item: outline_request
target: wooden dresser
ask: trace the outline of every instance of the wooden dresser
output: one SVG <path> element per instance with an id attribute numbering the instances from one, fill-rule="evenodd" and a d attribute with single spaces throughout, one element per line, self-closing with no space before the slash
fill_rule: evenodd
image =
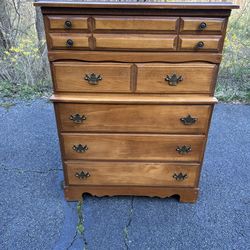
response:
<path id="1" fill-rule="evenodd" d="M 99 196 L 108 195 L 133 195 L 167 197 L 177 194 L 182 202 L 196 202 L 199 189 L 198 186 L 213 107 L 217 100 L 213 97 L 229 15 L 232 9 L 239 7 L 229 3 L 122 3 L 109 2 L 105 3 L 54 1 L 39 1 L 34 5 L 41 6 L 44 19 L 49 58 L 53 80 L 54 94 L 51 99 L 54 103 L 64 169 L 65 183 L 64 192 L 68 201 L 81 199 L 84 192 Z"/>

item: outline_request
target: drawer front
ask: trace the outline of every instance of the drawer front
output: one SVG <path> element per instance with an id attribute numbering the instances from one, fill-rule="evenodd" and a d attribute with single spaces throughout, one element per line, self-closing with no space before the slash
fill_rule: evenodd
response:
<path id="1" fill-rule="evenodd" d="M 50 49 L 88 49 L 89 47 L 89 43 L 90 35 L 86 34 L 64 33 L 50 33 L 49 36 L 49 45 Z"/>
<path id="2" fill-rule="evenodd" d="M 72 62 L 56 62 L 52 64 L 52 68 L 54 76 L 54 82 L 56 91 L 86 92 L 130 92 L 130 71 L 131 65 L 126 63 L 121 64 L 117 63 L 94 63 Z"/>
<path id="3" fill-rule="evenodd" d="M 177 22 L 178 18 L 173 17 L 173 18 L 169 17 L 169 18 L 158 18 L 136 17 L 129 17 L 123 16 L 125 17 L 96 17 L 94 18 L 95 26 L 94 30 L 99 31 L 121 31 L 125 30 L 130 31 L 155 31 L 176 32 L 177 28 Z"/>
<path id="4" fill-rule="evenodd" d="M 68 179 L 68 185 L 116 185 L 120 186 L 124 185 L 151 186 L 162 186 L 185 187 L 195 187 L 198 181 L 199 171 L 199 164 L 185 164 L 163 163 L 126 162 L 90 162 L 82 161 L 77 163 L 67 162 L 65 163 Z"/>
<path id="5" fill-rule="evenodd" d="M 179 41 L 180 41 L 180 45 L 179 46 L 181 51 L 193 51 L 200 52 L 205 51 L 218 52 L 222 50 L 222 37 L 220 36 L 196 36 L 198 35 L 191 36 L 185 35 L 187 36 L 181 35 Z"/>
<path id="6" fill-rule="evenodd" d="M 58 16 L 48 16 L 46 17 L 49 25 L 49 29 L 52 30 L 67 30 L 65 31 L 74 30 L 84 30 L 84 31 L 88 30 L 88 18 L 83 16 L 73 15 L 60 15 Z"/>
<path id="7" fill-rule="evenodd" d="M 205 136 L 201 135 L 162 135 L 116 134 L 76 134 L 62 133 L 62 137 L 64 156 L 65 160 L 81 159 L 106 160 L 137 160 L 148 161 L 152 160 L 159 161 L 201 161 L 205 140 Z"/>
<path id="8" fill-rule="evenodd" d="M 206 133 L 211 111 L 211 106 L 207 105 L 130 105 L 94 104 L 69 104 L 60 103 L 55 104 L 57 112 L 58 120 L 60 124 L 61 131 L 74 132 L 114 132 L 143 132 L 166 133 Z"/>
<path id="9" fill-rule="evenodd" d="M 203 18 L 197 17 L 199 18 L 191 17 L 184 17 L 182 18 L 181 19 L 180 32 L 184 32 L 182 33 L 189 32 L 199 32 L 200 34 L 211 33 L 222 33 L 225 31 L 226 19 L 224 18 Z"/>
<path id="10" fill-rule="evenodd" d="M 95 34 L 94 36 L 96 49 L 111 50 L 137 50 L 141 51 L 148 50 L 148 51 L 153 50 L 158 50 L 171 51 L 176 50 L 176 36 L 174 35 L 145 35 L 147 34 L 140 35 L 136 35 L 132 34 L 128 35 L 112 34 Z"/>
<path id="11" fill-rule="evenodd" d="M 203 63 L 194 63 L 172 64 L 150 64 L 138 64 L 137 83 L 136 92 L 147 93 L 211 93 L 213 90 L 217 73 L 217 66 L 213 64 Z"/>

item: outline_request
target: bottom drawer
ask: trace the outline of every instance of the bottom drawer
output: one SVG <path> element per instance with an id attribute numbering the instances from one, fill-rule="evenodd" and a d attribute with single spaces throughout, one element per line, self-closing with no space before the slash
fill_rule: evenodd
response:
<path id="1" fill-rule="evenodd" d="M 68 185 L 116 185 L 153 186 L 192 187 L 197 186 L 199 171 L 199 164 L 156 163 L 134 162 L 90 162 L 85 161 L 81 162 L 65 162 L 66 171 L 68 179 Z"/>

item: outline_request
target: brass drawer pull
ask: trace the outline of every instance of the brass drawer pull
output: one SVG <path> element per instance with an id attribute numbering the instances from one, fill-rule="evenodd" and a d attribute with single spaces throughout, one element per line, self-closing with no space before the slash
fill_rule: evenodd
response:
<path id="1" fill-rule="evenodd" d="M 191 152 L 192 148 L 191 150 L 191 146 L 188 146 L 184 145 L 182 146 L 177 146 L 176 150 L 178 153 L 183 155 L 188 153 Z"/>
<path id="2" fill-rule="evenodd" d="M 183 174 L 182 172 L 178 173 L 179 174 L 175 173 L 173 176 L 174 180 L 175 179 L 178 181 L 182 181 L 186 179 L 187 178 L 187 174 Z"/>
<path id="3" fill-rule="evenodd" d="M 87 81 L 88 81 L 89 84 L 93 85 L 97 85 L 98 83 L 98 82 L 102 80 L 102 76 L 99 74 L 100 75 L 93 73 L 89 74 L 86 74 L 84 79 Z"/>
<path id="4" fill-rule="evenodd" d="M 200 29 L 203 30 L 207 27 L 207 24 L 205 22 L 201 22 L 199 26 Z"/>
<path id="5" fill-rule="evenodd" d="M 183 81 L 183 77 L 181 76 L 182 75 L 178 76 L 175 74 L 174 74 L 170 76 L 168 74 L 165 78 L 165 81 L 168 81 L 168 84 L 171 86 L 176 86 L 179 82 Z"/>
<path id="6" fill-rule="evenodd" d="M 73 121 L 73 122 L 78 124 L 83 123 L 83 121 L 87 119 L 85 115 L 76 114 L 74 115 L 70 115 L 69 119 Z"/>
<path id="7" fill-rule="evenodd" d="M 68 20 L 66 20 L 64 24 L 64 28 L 67 29 L 71 29 L 72 27 L 72 22 Z"/>
<path id="8" fill-rule="evenodd" d="M 205 44 L 204 43 L 203 41 L 199 41 L 197 44 L 197 48 L 203 48 Z"/>
<path id="9" fill-rule="evenodd" d="M 80 179 L 87 179 L 89 176 L 90 178 L 90 176 L 89 172 L 80 171 L 82 172 L 78 173 L 80 172 L 76 172 L 75 177 L 76 177 Z"/>
<path id="10" fill-rule="evenodd" d="M 180 121 L 185 125 L 191 125 L 195 123 L 198 119 L 193 117 L 189 114 L 188 116 L 180 118 Z"/>
<path id="11" fill-rule="evenodd" d="M 74 44 L 73 40 L 72 39 L 68 39 L 66 42 L 66 47 L 68 48 L 72 48 Z"/>
<path id="12" fill-rule="evenodd" d="M 88 149 L 87 145 L 84 145 L 84 146 L 81 144 L 77 145 L 79 146 L 73 145 L 72 149 L 78 153 L 83 153 L 87 151 Z"/>

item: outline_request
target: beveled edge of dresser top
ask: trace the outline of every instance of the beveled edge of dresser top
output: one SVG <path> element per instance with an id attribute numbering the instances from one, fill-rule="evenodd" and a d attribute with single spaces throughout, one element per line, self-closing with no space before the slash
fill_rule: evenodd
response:
<path id="1" fill-rule="evenodd" d="M 52 102 L 79 103 L 114 103 L 137 104 L 194 104 L 214 104 L 218 102 L 218 101 L 215 97 L 203 95 L 191 94 L 186 95 L 184 94 L 177 95 L 173 94 L 165 95 L 151 95 L 129 94 L 108 94 L 102 95 L 98 94 L 80 93 L 54 93 L 50 99 Z"/>
<path id="2" fill-rule="evenodd" d="M 85 8 L 90 8 L 113 9 L 168 9 L 229 9 L 227 10 L 234 9 L 238 9 L 239 6 L 230 2 L 210 2 L 206 3 L 190 2 L 114 2 L 110 1 L 104 2 L 92 1 L 94 2 L 74 1 L 66 1 L 68 0 L 62 1 L 55 0 L 49 1 L 50 0 L 45 1 L 41 0 L 42 1 L 38 1 L 34 3 L 34 6 L 49 7 L 54 7 Z"/>

